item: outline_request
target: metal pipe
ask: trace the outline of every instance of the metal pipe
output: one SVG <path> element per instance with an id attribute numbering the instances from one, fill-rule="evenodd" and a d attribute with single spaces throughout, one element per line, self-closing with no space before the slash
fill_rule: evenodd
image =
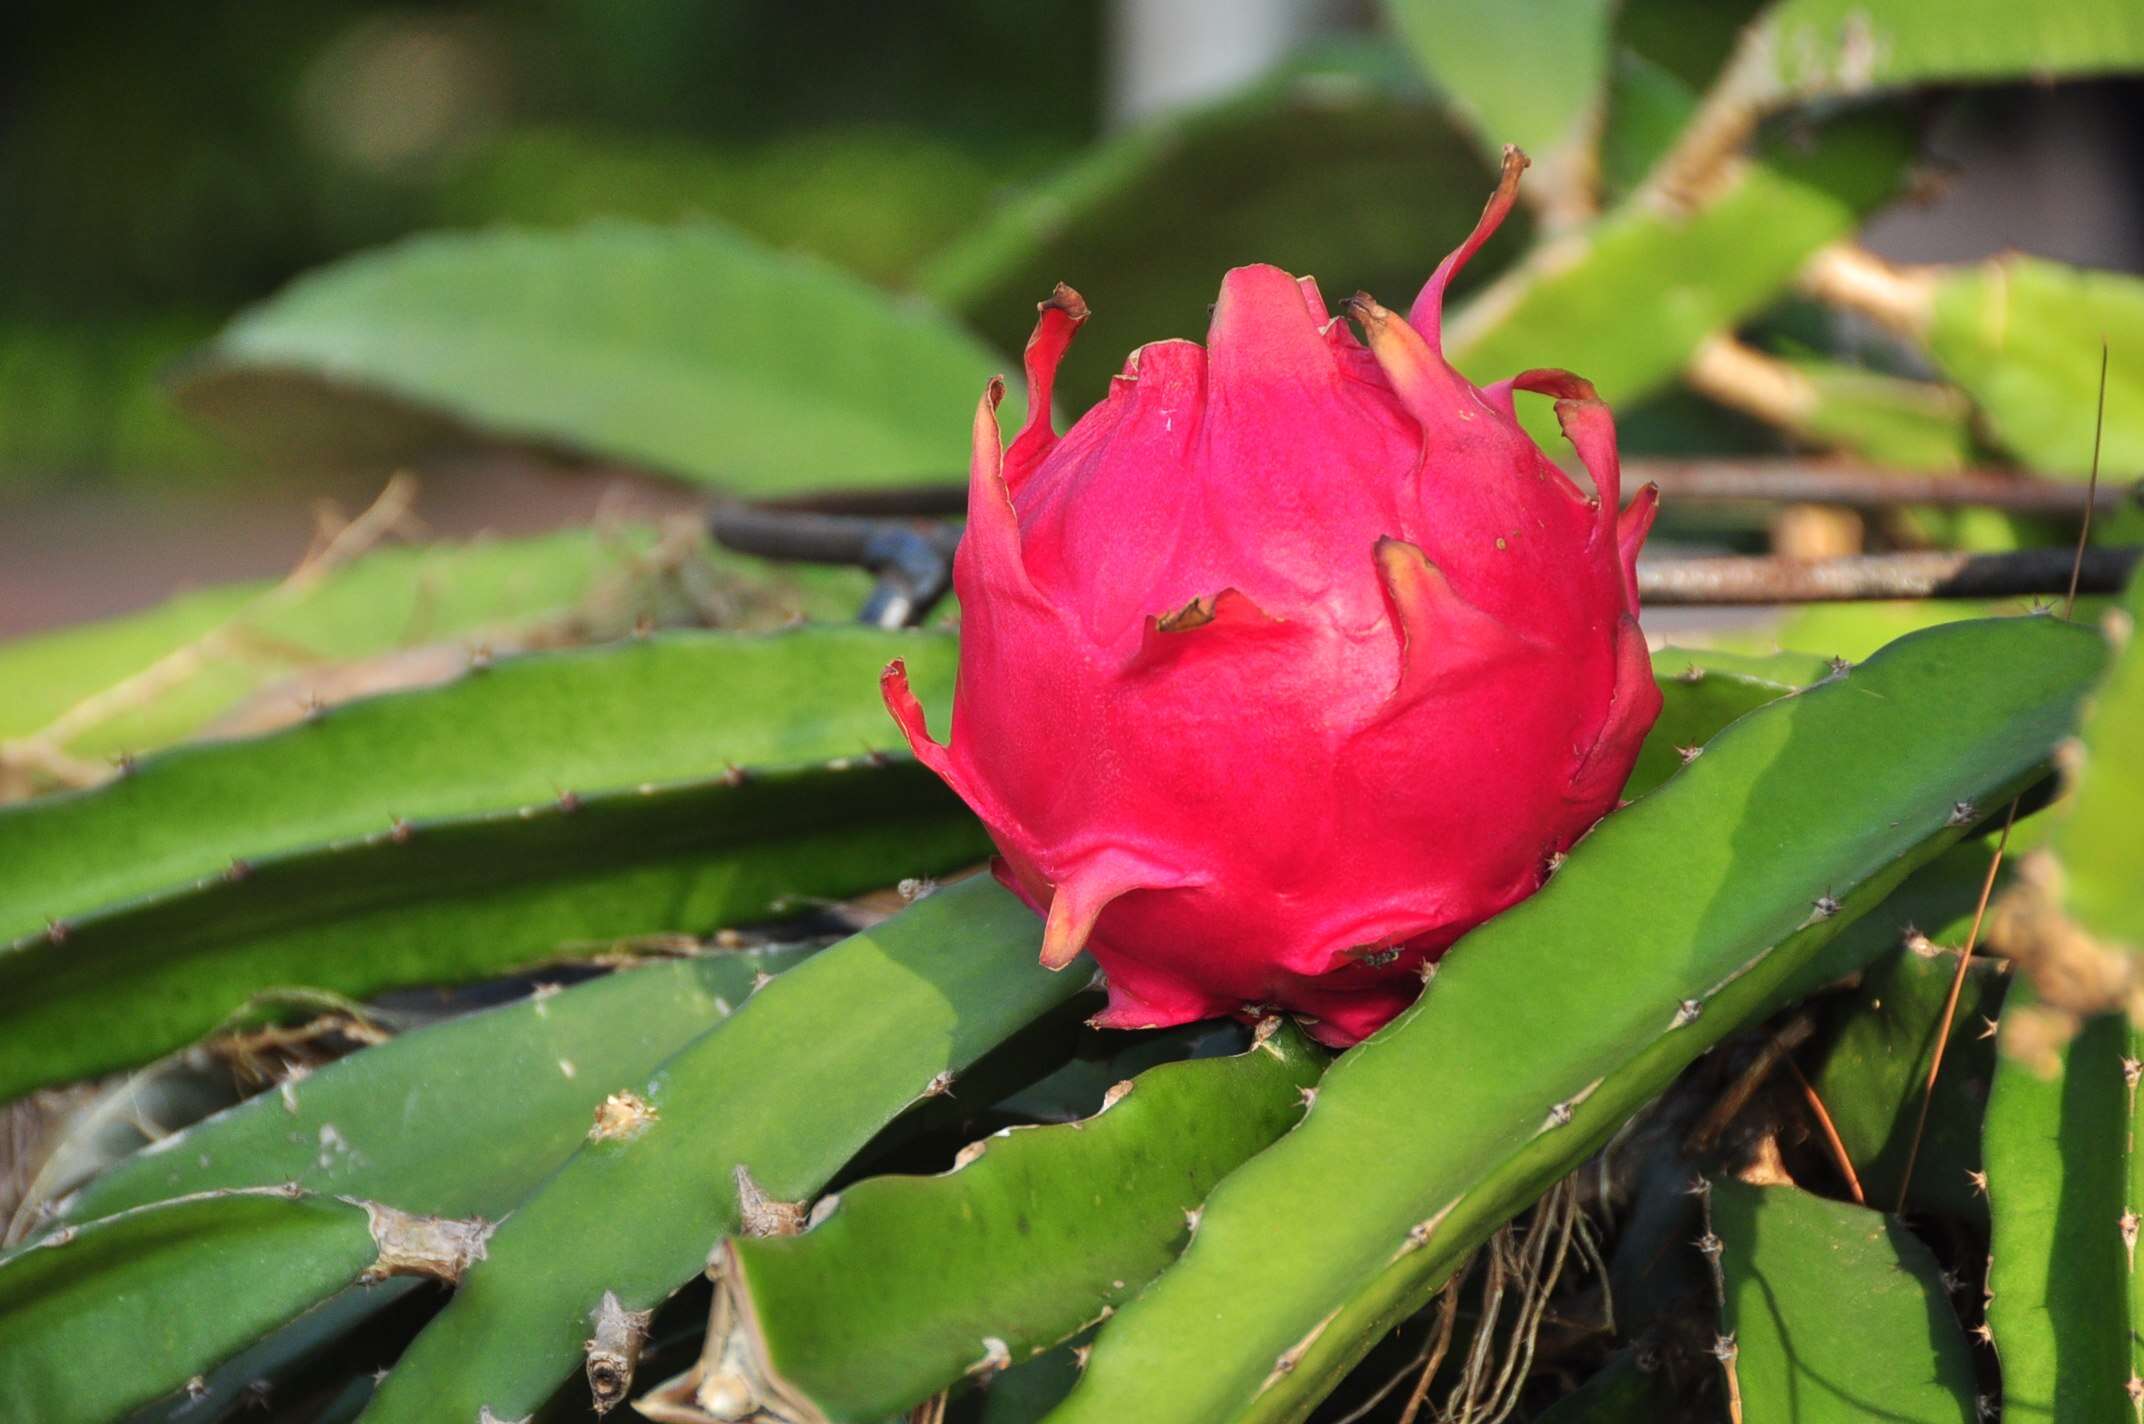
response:
<path id="1" fill-rule="evenodd" d="M 1637 580 L 1641 602 L 1649 606 L 1750 605 L 1929 598 L 1995 598 L 2062 594 L 2069 586 L 2074 550 L 2046 548 L 2000 553 L 1919 552 L 1867 555 L 1812 561 L 1770 557 L 1720 557 L 1640 561 Z M 2079 578 L 2080 591 L 2099 593 L 2120 591 L 2144 552 L 2138 547 L 2102 547 L 2085 550 Z"/>
<path id="2" fill-rule="evenodd" d="M 1627 490 L 1648 482 L 1658 484 L 1666 501 L 1830 504 L 1873 509 L 1914 505 L 1984 507 L 2019 513 L 2080 518 L 2089 499 L 2085 483 L 2010 472 L 1915 472 L 1843 461 L 1780 457 L 1725 460 L 1634 458 L 1623 463 L 1623 483 Z M 910 485 L 863 490 L 834 490 L 767 501 L 755 507 L 769 510 L 882 516 L 957 516 L 965 511 L 965 484 L 919 478 Z M 2092 508 L 2103 515 L 2128 506 L 2144 508 L 2144 477 L 2102 480 Z"/>
<path id="3" fill-rule="evenodd" d="M 2062 594 L 2068 586 L 2074 551 L 2044 548 L 1982 554 L 1943 551 L 1887 553 L 1808 562 L 1764 555 L 1642 560 L 1637 570 L 1640 598 L 1652 606 L 1741 605 L 1922 598 L 1992 598 Z M 729 548 L 767 558 L 856 565 L 910 580 L 924 610 L 943 590 L 932 591 L 931 570 L 948 569 L 961 527 L 953 522 L 872 519 L 864 516 L 781 512 L 742 506 L 718 508 L 711 522 L 716 539 Z M 2079 590 L 2094 593 L 2118 592 L 2135 568 L 2144 548 L 2110 546 L 2086 549 L 2080 571 Z"/>
<path id="4" fill-rule="evenodd" d="M 2084 484 L 2037 477 L 1987 473 L 1907 473 L 1878 467 L 1794 460 L 1696 461 L 1645 459 L 1628 461 L 1624 467 L 1626 488 L 1649 482 L 1659 485 L 1664 502 L 1699 501 L 1830 504 L 1871 510 L 1911 505 L 1984 507 L 2020 513 L 2081 518 L 2089 499 L 2095 511 L 2108 514 L 2127 505 L 2144 505 L 2144 482 L 2102 483 L 2094 499 Z"/>

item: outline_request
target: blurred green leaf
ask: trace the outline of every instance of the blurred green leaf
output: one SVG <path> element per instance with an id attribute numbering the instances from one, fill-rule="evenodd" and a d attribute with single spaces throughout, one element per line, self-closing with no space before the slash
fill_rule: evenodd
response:
<path id="1" fill-rule="evenodd" d="M 2144 955 L 2144 875 L 2140 875 L 2137 832 L 2144 819 L 2144 637 L 2139 637 L 2139 623 L 2144 620 L 2144 578 L 2133 582 L 2118 611 L 2107 615 L 2107 627 L 2124 629 L 2120 653 L 2090 705 L 2081 737 L 2083 757 L 2073 774 L 2073 794 L 2060 809 L 2054 838 L 2066 878 L 2066 900 L 2071 910 L 2094 933 Z"/>
<path id="2" fill-rule="evenodd" d="M 1427 74 L 1468 121 L 1484 154 L 1495 162 L 1505 144 L 1517 144 L 1536 162 L 1536 196 L 1546 189 L 1553 204 L 1569 189 L 1589 187 L 1593 141 L 1599 123 L 1609 65 L 1613 0 L 1540 0 L 1525 6 L 1490 0 L 1386 0 L 1384 10 Z"/>
<path id="3" fill-rule="evenodd" d="M 1908 156 L 1903 134 L 1895 124 L 1879 118 L 1843 121 L 1827 127 L 1808 150 L 1774 150 L 1695 212 L 1676 212 L 1643 200 L 1631 200 L 1586 228 L 1536 250 L 1466 305 L 1447 326 L 1447 353 L 1473 380 L 1486 381 L 1538 366 L 1561 366 L 1587 377 L 1611 403 L 1645 395 L 1675 379 L 1705 338 L 1764 307 L 1791 281 L 1813 250 L 1853 232 L 1867 213 L 1892 194 Z M 1548 449 L 1563 446 L 1547 402 L 1524 402 L 1521 420 Z"/>
<path id="4" fill-rule="evenodd" d="M 775 253 L 713 224 L 663 228 L 612 221 L 565 232 L 500 231 L 420 237 L 321 269 L 235 321 L 179 383 L 181 402 L 199 416 L 268 445 L 332 456 L 377 458 L 466 436 L 547 444 L 753 495 L 818 487 L 909 483 L 966 467 L 971 412 L 988 379 L 1008 364 L 925 305 L 896 301 L 825 264 Z M 414 430 L 394 417 L 419 414 Z"/>
<path id="5" fill-rule="evenodd" d="M 1975 1418 L 1976 1379 L 1966 1341 L 1943 1291 L 1934 1255 L 1897 1219 L 1790 1187 L 1762 1188 L 1721 1180 L 1711 1190 L 1710 1226 L 1724 1245 L 1719 1258 L 1725 1281 L 1724 1329 L 1733 1339 L 1743 1424 L 1861 1424 L 1870 1419 L 1931 1424 L 1972 1424 Z"/>
<path id="6" fill-rule="evenodd" d="M 1788 356 L 1780 358 L 1789 371 L 1808 384 L 1809 404 L 1789 431 L 1812 444 L 1856 453 L 1874 461 L 1915 470 L 1961 469 L 1968 465 L 1973 449 L 1969 403 L 1953 388 L 1932 382 L 1908 379 L 1817 356 Z"/>
<path id="7" fill-rule="evenodd" d="M 2023 7 L 2005 0 L 1799 0 L 1780 0 L 1747 34 L 1723 87 L 1743 89 L 1759 103 L 1967 81 L 2031 80 L 2042 84 L 2061 77 L 2124 72 L 2144 68 L 2144 9 L 2130 0 L 2051 0 Z"/>
<path id="8" fill-rule="evenodd" d="M 1605 199 L 1619 200 L 1638 187 L 1660 156 L 1669 150 L 1697 107 L 1699 96 L 1674 73 L 1633 48 L 1618 46 L 1614 52 L 1607 109 L 1599 144 L 1600 185 Z"/>
<path id="9" fill-rule="evenodd" d="M 879 282 L 893 282 L 975 222 L 987 207 L 995 179 L 990 169 L 944 139 L 913 129 L 859 126 L 815 131 L 744 147 L 564 128 L 529 129 L 506 134 L 465 159 L 443 189 L 442 210 L 456 225 L 519 224 L 562 227 L 606 216 L 666 223 L 715 217 L 770 245 L 821 257 Z"/>
<path id="10" fill-rule="evenodd" d="M 1021 350 L 1035 321 L 1035 306 L 1061 280 L 1081 290 L 1095 313 L 1061 367 L 1060 401 L 1074 410 L 1099 397 L 1131 348 L 1153 339 L 1200 335 L 1227 268 L 1264 261 L 1319 278 L 1333 300 L 1364 287 L 1403 303 L 1470 229 L 1495 179 L 1396 54 L 1350 50 L 1331 63 L 1282 74 L 1208 107 L 1159 119 L 1111 139 L 1014 199 L 986 224 L 933 259 L 918 274 L 920 287 L 1008 350 Z M 1495 244 L 1503 253 L 1519 250 L 1508 237 Z"/>
<path id="11" fill-rule="evenodd" d="M 2080 269 L 2022 255 L 2011 255 L 1982 264 L 1937 271 L 1927 296 L 1923 340 L 1943 371 L 1972 397 L 1994 439 L 2036 471 L 2082 478 L 2090 470 L 2102 343 L 2108 346 L 2105 440 L 2101 468 L 2111 478 L 2132 478 L 2144 465 L 2144 304 L 2144 279 L 2126 274 Z"/>
<path id="12" fill-rule="evenodd" d="M 1768 0 L 1620 0 L 1615 17 L 1615 42 L 1620 52 L 1643 57 L 1647 63 L 1693 94 L 1709 85 L 1730 56 L 1742 31 L 1765 9 Z"/>
<path id="13" fill-rule="evenodd" d="M 175 474 L 197 479 L 231 469 L 231 453 L 184 419 L 158 385 L 159 371 L 213 331 L 214 322 L 199 316 L 173 314 L 131 321 L 75 322 L 0 322 L 0 487 L 40 489 L 88 472 L 170 481 Z"/>

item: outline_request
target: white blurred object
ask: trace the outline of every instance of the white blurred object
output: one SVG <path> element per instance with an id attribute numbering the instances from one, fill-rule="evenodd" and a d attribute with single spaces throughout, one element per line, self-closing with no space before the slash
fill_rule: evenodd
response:
<path id="1" fill-rule="evenodd" d="M 1109 42 L 1109 117 L 1118 126 L 1224 93 L 1256 78 L 1308 38 L 1326 28 L 1335 7 L 1330 0 L 1113 0 Z"/>

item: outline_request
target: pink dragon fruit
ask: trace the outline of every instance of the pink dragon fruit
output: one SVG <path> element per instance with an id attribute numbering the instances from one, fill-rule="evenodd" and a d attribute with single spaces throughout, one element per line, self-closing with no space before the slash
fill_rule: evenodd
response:
<path id="1" fill-rule="evenodd" d="M 1553 861 L 1613 805 L 1660 703 L 1638 622 L 1633 565 L 1656 508 L 1649 485 L 1618 517 L 1619 470 L 1612 417 L 1585 380 L 1547 369 L 1476 388 L 1441 357 L 1439 316 L 1448 282 L 1509 212 L 1526 159 L 1513 150 L 1477 228 L 1430 277 L 1404 321 L 1363 294 L 1346 304 L 1368 344 L 1328 311 L 1315 283 L 1266 265 L 1226 274 L 1205 346 L 1169 339 L 1135 350 L 1104 400 L 1058 437 L 1049 420 L 1054 371 L 1087 309 L 1074 291 L 1056 288 L 1027 347 L 1028 421 L 1002 450 L 993 381 L 976 415 L 967 527 L 955 564 L 963 641 L 949 744 L 933 742 L 898 661 L 885 671 L 883 693 L 917 755 L 977 812 L 1001 852 L 997 874 L 1047 919 L 1041 959 L 1055 969 L 1087 949 L 1105 972 L 1110 1002 L 1096 1023 L 1131 1029 L 1282 1008 L 1336 1046 L 1360 1040 L 1412 1001 L 1425 968 L 1462 933 L 1537 889 Z M 1597 490 L 1589 499 L 1514 421 L 1514 390 L 1546 393 Z"/>

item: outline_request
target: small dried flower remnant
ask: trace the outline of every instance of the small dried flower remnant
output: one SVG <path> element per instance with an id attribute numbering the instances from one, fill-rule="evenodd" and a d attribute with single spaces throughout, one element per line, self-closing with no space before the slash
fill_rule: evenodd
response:
<path id="1" fill-rule="evenodd" d="M 1136 350 L 1106 397 L 1060 437 L 1049 421 L 1054 371 L 1087 310 L 1064 286 L 1045 303 L 1027 351 L 1028 422 L 1001 450 L 995 382 L 977 411 L 967 530 L 955 564 L 964 635 L 951 736 L 935 743 L 898 662 L 886 671 L 884 694 L 916 753 L 977 811 L 1002 854 L 999 876 L 1048 919 L 1042 958 L 1054 968 L 1089 950 L 1109 979 L 1105 1026 L 1156 1027 L 1268 1004 L 1301 1014 L 1327 1043 L 1350 1044 L 1381 1025 L 1420 992 L 1424 968 L 1463 932 L 1539 888 L 1546 867 L 1612 806 L 1660 703 L 1637 618 L 1633 566 L 1656 506 L 1649 486 L 1622 512 L 1612 417 L 1583 379 L 1543 369 L 1477 388 L 1443 360 L 1439 333 L 1445 286 L 1510 210 L 1525 159 L 1513 150 L 1475 233 L 1436 269 L 1405 319 L 1360 294 L 1335 318 L 1313 281 L 1260 265 L 1226 274 L 1205 346 L 1173 339 Z M 1589 498 L 1516 424 L 1514 392 L 1547 393 L 1598 491 Z"/>

